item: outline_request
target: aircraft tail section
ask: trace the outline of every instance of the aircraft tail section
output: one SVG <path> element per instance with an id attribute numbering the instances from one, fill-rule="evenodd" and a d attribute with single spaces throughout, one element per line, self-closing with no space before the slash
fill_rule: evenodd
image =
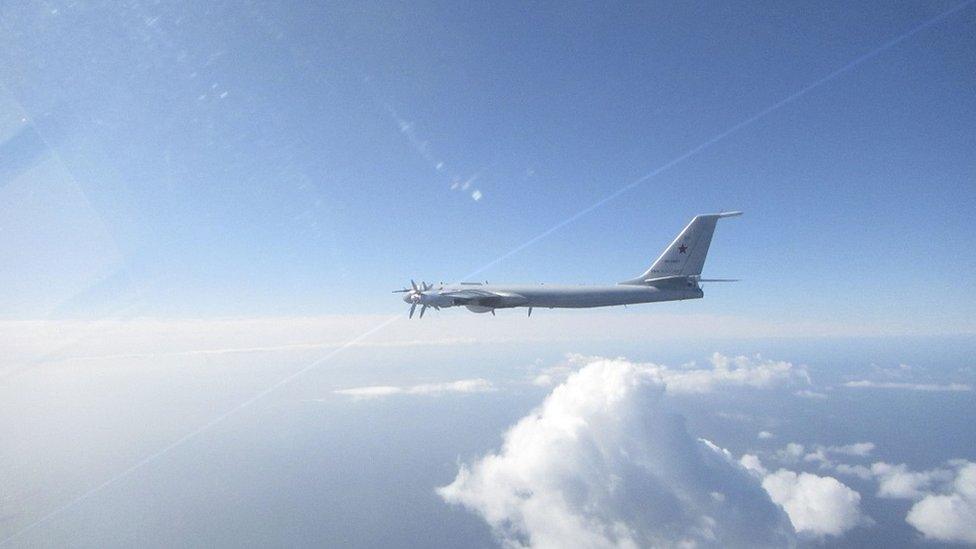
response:
<path id="1" fill-rule="evenodd" d="M 695 216 L 656 260 L 647 271 L 637 278 L 622 282 L 622 284 L 648 284 L 650 279 L 661 279 L 667 277 L 698 277 L 701 273 L 717 222 L 721 218 L 741 215 L 742 212 L 728 212 L 715 214 L 707 214 Z"/>

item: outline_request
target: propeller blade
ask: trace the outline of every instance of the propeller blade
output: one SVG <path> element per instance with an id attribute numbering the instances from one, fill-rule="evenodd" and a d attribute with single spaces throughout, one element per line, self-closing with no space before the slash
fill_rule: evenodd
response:
<path id="1" fill-rule="evenodd" d="M 406 289 L 401 289 L 399 290 L 395 290 L 391 293 L 405 293 L 410 291 L 412 290 Z"/>
<path id="2" fill-rule="evenodd" d="M 416 307 L 416 303 L 415 303 L 411 305 L 408 318 L 412 318 L 413 315 Z"/>
<path id="3" fill-rule="evenodd" d="M 419 318 L 422 318 L 427 308 L 427 305 L 423 305 L 420 312 Z"/>
<path id="4" fill-rule="evenodd" d="M 411 281 L 411 286 L 414 291 L 418 291 L 418 288 L 416 284 L 412 278 Z"/>

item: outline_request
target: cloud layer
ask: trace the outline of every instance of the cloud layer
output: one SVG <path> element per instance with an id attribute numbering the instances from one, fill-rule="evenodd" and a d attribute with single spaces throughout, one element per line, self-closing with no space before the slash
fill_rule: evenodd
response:
<path id="1" fill-rule="evenodd" d="M 545 322 L 536 321 L 537 312 L 529 322 L 520 311 L 502 312 L 486 328 L 485 319 L 478 315 L 445 311 L 440 314 L 428 314 L 422 322 L 396 322 L 366 338 L 356 339 L 391 319 L 386 315 L 337 315 L 314 317 L 211 319 L 154 319 L 146 318 L 73 321 L 16 320 L 0 315 L 0 368 L 12 363 L 61 361 L 83 358 L 270 352 L 306 352 L 343 346 L 353 340 L 356 346 L 397 346 L 527 342 L 575 342 L 583 332 L 592 340 L 624 341 L 672 340 L 676 338 L 700 338 L 703 333 L 715 338 L 817 336 L 841 335 L 845 336 L 920 333 L 916 330 L 867 330 L 863 325 L 776 322 L 738 317 L 694 314 L 673 314 L 642 312 L 545 312 Z M 450 337 L 431 337 L 431 333 L 450 333 Z M 593 332 L 594 324 L 604 328 Z M 399 314 L 406 318 L 405 307 Z"/>
<path id="2" fill-rule="evenodd" d="M 772 502 L 755 478 L 735 462 L 727 452 L 689 435 L 681 417 L 666 413 L 660 404 L 665 385 L 654 369 L 620 360 L 594 360 L 553 390 L 540 407 L 506 432 L 502 449 L 462 467 L 453 482 L 437 491 L 447 502 L 461 504 L 482 516 L 506 545 L 516 547 L 622 547 L 692 545 L 731 547 L 790 546 L 795 537 L 786 513 Z"/>
<path id="3" fill-rule="evenodd" d="M 940 384 L 926 383 L 894 382 L 883 382 L 867 380 L 858 380 L 844 383 L 843 386 L 849 388 L 876 389 L 887 389 L 906 390 L 936 392 L 953 392 L 972 391 L 972 386 L 967 384 L 959 383 Z"/>
<path id="4" fill-rule="evenodd" d="M 418 395 L 435 395 L 447 393 L 473 393 L 493 391 L 494 387 L 489 380 L 479 378 L 447 382 L 415 385 L 411 386 L 370 386 L 342 389 L 333 391 L 337 394 L 352 396 L 358 398 L 375 398 L 399 394 Z"/>

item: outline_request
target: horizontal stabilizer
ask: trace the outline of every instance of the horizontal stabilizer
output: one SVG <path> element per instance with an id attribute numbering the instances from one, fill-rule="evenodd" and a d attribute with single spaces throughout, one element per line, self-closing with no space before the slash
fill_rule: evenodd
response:
<path id="1" fill-rule="evenodd" d="M 661 288 L 674 288 L 695 287 L 698 283 L 705 282 L 738 282 L 740 279 L 704 279 L 694 275 L 686 276 L 682 274 L 677 276 L 670 276 L 650 278 L 643 280 L 644 284 Z"/>
<path id="2" fill-rule="evenodd" d="M 674 289 L 693 288 L 697 287 L 697 278 L 689 276 L 664 276 L 645 279 L 643 283 L 650 286 L 663 289 Z"/>

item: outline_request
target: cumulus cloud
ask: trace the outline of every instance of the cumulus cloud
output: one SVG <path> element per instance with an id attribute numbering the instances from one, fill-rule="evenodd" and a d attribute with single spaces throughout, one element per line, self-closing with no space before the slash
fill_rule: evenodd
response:
<path id="1" fill-rule="evenodd" d="M 840 446 L 831 446 L 826 448 L 828 452 L 851 456 L 864 457 L 869 456 L 876 447 L 874 443 L 870 442 L 858 442 L 856 443 Z"/>
<path id="2" fill-rule="evenodd" d="M 770 473 L 757 455 L 745 454 L 740 458 L 739 463 L 759 479 L 772 500 L 786 511 L 795 530 L 799 533 L 815 537 L 838 536 L 859 525 L 872 522 L 860 511 L 860 494 L 833 477 L 821 476 L 805 472 L 799 473 L 783 469 Z M 802 454 L 802 445 L 791 443 L 795 457 Z"/>
<path id="3" fill-rule="evenodd" d="M 760 431 L 757 436 L 758 439 L 763 440 L 767 440 L 775 437 L 773 436 L 776 436 L 772 433 L 764 430 L 765 431 Z"/>
<path id="4" fill-rule="evenodd" d="M 352 396 L 358 398 L 374 398 L 400 394 L 417 395 L 435 395 L 447 393 L 475 393 L 495 390 L 490 381 L 479 378 L 474 379 L 467 379 L 450 382 L 423 384 L 408 386 L 370 386 L 342 389 L 333 391 L 337 394 Z"/>
<path id="5" fill-rule="evenodd" d="M 840 535 L 867 521 L 860 511 L 860 494 L 845 485 L 833 477 L 826 477 L 804 472 L 798 474 L 781 468 L 774 473 L 765 476 L 761 484 L 773 501 L 782 506 L 786 511 L 796 531 L 817 536 Z"/>
<path id="6" fill-rule="evenodd" d="M 795 366 L 789 362 L 764 359 L 759 356 L 752 357 L 742 356 L 730 357 L 716 352 L 709 358 L 710 367 L 700 368 L 693 363 L 677 368 L 651 363 L 635 363 L 622 358 L 614 359 L 573 354 L 568 355 L 566 364 L 543 370 L 534 380 L 535 384 L 544 386 L 561 380 L 580 367 L 593 364 L 617 364 L 635 367 L 645 376 L 665 387 L 666 392 L 680 394 L 709 393 L 721 387 L 748 387 L 760 389 L 800 382 L 810 383 L 809 375 L 803 366 Z"/>
<path id="7" fill-rule="evenodd" d="M 694 393 L 709 392 L 720 386 L 745 386 L 757 388 L 764 388 L 796 381 L 811 382 L 804 367 L 795 367 L 789 362 L 742 356 L 730 357 L 715 352 L 710 359 L 712 369 L 688 369 L 674 370 L 659 366 L 656 372 L 667 387 L 669 392 L 684 393 Z"/>
<path id="8" fill-rule="evenodd" d="M 964 462 L 958 464 L 956 475 L 947 493 L 927 495 L 912 506 L 905 520 L 927 538 L 940 541 L 955 542 L 976 543 L 976 463 Z"/>
<path id="9" fill-rule="evenodd" d="M 918 472 L 912 471 L 904 464 L 895 465 L 882 462 L 877 462 L 871 465 L 870 474 L 877 479 L 879 484 L 878 496 L 884 498 L 917 499 L 927 493 L 931 487 L 937 483 L 946 481 L 951 478 L 951 471 L 944 469 L 935 469 Z"/>
<path id="10" fill-rule="evenodd" d="M 940 467 L 922 471 L 913 471 L 904 464 L 874 463 L 870 466 L 840 464 L 835 468 L 838 472 L 854 475 L 866 480 L 874 478 L 878 481 L 878 497 L 915 500 L 906 517 L 906 522 L 933 541 L 976 543 L 976 463 L 965 460 L 951 460 L 946 467 Z"/>
<path id="11" fill-rule="evenodd" d="M 812 452 L 806 454 L 803 459 L 807 462 L 818 462 L 822 468 L 830 467 L 834 465 L 831 456 L 862 457 L 868 457 L 875 448 L 874 442 L 858 442 L 856 443 L 840 446 L 824 446 L 820 445 L 816 446 Z"/>
<path id="12" fill-rule="evenodd" d="M 869 466 L 840 463 L 833 466 L 834 470 L 842 474 L 853 476 L 866 480 L 875 479 L 878 483 L 877 496 L 881 498 L 894 499 L 908 499 L 917 500 L 931 493 L 952 480 L 954 474 L 952 469 L 946 468 L 937 468 L 921 471 L 913 471 L 905 464 L 892 464 L 884 462 L 875 462 Z"/>
<path id="13" fill-rule="evenodd" d="M 763 478 L 768 472 L 766 468 L 763 465 L 759 457 L 753 454 L 745 454 L 739 459 L 740 464 L 749 471 Z"/>
<path id="14" fill-rule="evenodd" d="M 776 452 L 775 457 L 780 461 L 788 463 L 794 463 L 800 460 L 805 455 L 805 449 L 804 445 L 795 442 L 791 442 L 781 449 Z"/>
<path id="15" fill-rule="evenodd" d="M 843 387 L 854 388 L 881 389 L 891 389 L 936 392 L 953 392 L 972 391 L 972 386 L 967 384 L 957 383 L 942 384 L 924 383 L 894 382 L 882 382 L 867 380 L 858 380 L 844 383 Z"/>
<path id="16" fill-rule="evenodd" d="M 568 378 L 580 365 L 578 362 L 583 358 L 579 355 L 570 355 L 569 360 L 565 363 L 543 368 L 533 379 L 533 384 L 543 387 L 551 386 L 561 382 Z"/>
<path id="17" fill-rule="evenodd" d="M 656 370 L 622 360 L 594 360 L 571 376 L 545 399 L 542 405 L 512 427 L 504 436 L 503 448 L 462 467 L 452 483 L 437 490 L 447 502 L 463 505 L 483 517 L 503 543 L 511 547 L 623 547 L 696 545 L 729 547 L 788 546 L 793 543 L 793 529 L 784 511 L 772 502 L 757 480 L 726 452 L 708 441 L 694 439 L 687 431 L 682 417 L 665 412 L 660 399 L 666 388 Z"/>
<path id="18" fill-rule="evenodd" d="M 842 474 L 857 477 L 863 480 L 869 480 L 874 477 L 870 468 L 863 465 L 853 465 L 841 463 L 834 466 L 835 471 Z"/>

